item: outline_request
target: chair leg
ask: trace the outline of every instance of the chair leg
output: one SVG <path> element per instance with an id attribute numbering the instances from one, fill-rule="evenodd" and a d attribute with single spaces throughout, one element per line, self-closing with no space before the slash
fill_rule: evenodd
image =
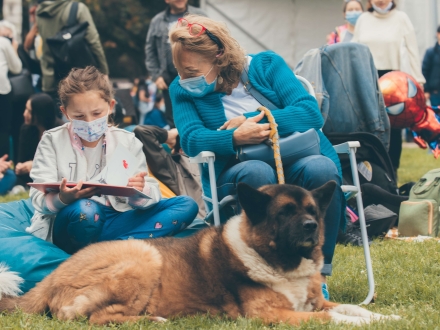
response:
<path id="1" fill-rule="evenodd" d="M 216 180 L 214 164 L 214 160 L 215 159 L 211 158 L 208 161 L 208 166 L 210 183 L 211 193 L 212 206 L 213 210 L 214 223 L 215 227 L 220 225 L 220 221 L 219 206 L 217 192 Z"/>
<path id="2" fill-rule="evenodd" d="M 366 265 L 369 290 L 368 294 L 366 298 L 360 305 L 365 305 L 369 304 L 372 300 L 374 295 L 375 285 L 372 264 L 369 246 L 368 242 L 368 238 L 366 226 L 365 217 L 360 186 L 359 178 L 358 176 L 357 165 L 354 148 L 350 148 L 350 152 L 349 154 L 353 180 L 354 181 L 354 185 L 358 188 L 358 192 L 356 196 L 357 207 L 358 211 L 361 233 L 363 244 L 364 254 Z"/>

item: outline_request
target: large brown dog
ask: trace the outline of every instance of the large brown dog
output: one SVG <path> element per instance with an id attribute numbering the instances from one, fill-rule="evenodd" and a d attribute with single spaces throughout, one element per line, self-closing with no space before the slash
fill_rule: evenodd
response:
<path id="1" fill-rule="evenodd" d="M 324 300 L 321 290 L 320 270 L 323 264 L 321 249 L 323 241 L 323 217 L 335 188 L 335 182 L 330 182 L 311 192 L 292 185 L 272 185 L 256 190 L 244 184 L 238 185 L 238 197 L 243 209 L 242 215 L 232 218 L 222 227 L 206 229 L 191 237 L 184 239 L 168 238 L 152 240 L 133 240 L 106 242 L 92 245 L 80 251 L 62 264 L 53 273 L 22 297 L 5 296 L 0 302 L 0 311 L 6 310 L 11 311 L 17 307 L 28 313 L 41 313 L 49 310 L 54 315 L 63 320 L 70 320 L 82 315 L 88 317 L 92 323 L 103 324 L 110 322 L 135 321 L 149 315 L 151 320 L 163 321 L 168 317 L 190 315 L 197 313 L 223 314 L 232 318 L 243 316 L 262 319 L 265 323 L 284 322 L 296 325 L 313 318 L 325 321 L 347 322 L 355 324 L 366 323 L 376 319 L 399 318 L 395 316 L 382 316 L 353 305 L 341 305 Z"/>

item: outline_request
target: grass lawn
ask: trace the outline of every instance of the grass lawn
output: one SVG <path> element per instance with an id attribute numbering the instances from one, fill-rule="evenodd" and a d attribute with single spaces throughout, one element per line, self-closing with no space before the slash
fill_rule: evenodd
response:
<path id="1" fill-rule="evenodd" d="M 440 244 L 433 240 L 420 243 L 413 243 L 390 240 L 375 240 L 371 246 L 377 297 L 374 303 L 367 306 L 369 310 L 385 314 L 399 314 L 403 319 L 398 321 L 374 323 L 357 329 L 412 329 L 440 329 Z M 109 329 L 113 328 L 124 329 L 290 329 L 290 326 L 282 325 L 265 326 L 259 321 L 242 318 L 235 321 L 219 318 L 203 316 L 175 319 L 163 324 L 156 324 L 144 321 L 133 324 L 127 324 L 104 327 L 92 327 L 84 320 L 73 322 L 62 322 L 37 315 L 28 315 L 18 312 L 11 315 L 0 315 L 0 329 Z M 358 247 L 338 245 L 336 251 L 334 261 L 334 275 L 328 279 L 332 301 L 357 304 L 364 300 L 368 291 L 362 248 Z M 440 160 L 436 161 L 425 151 L 418 149 L 404 149 L 399 177 L 400 183 L 415 181 L 427 171 L 440 166 Z M 342 326 L 330 323 L 323 325 L 316 322 L 308 322 L 297 329 L 352 329 L 354 326 Z"/>

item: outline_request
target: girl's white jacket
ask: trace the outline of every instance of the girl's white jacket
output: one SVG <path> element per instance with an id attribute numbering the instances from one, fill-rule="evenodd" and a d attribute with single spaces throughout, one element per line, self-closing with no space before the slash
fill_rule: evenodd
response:
<path id="1" fill-rule="evenodd" d="M 59 127 L 46 131 L 43 135 L 37 149 L 30 174 L 34 183 L 58 182 L 65 178 L 69 181 L 76 182 L 80 180 L 85 181 L 87 174 L 87 163 L 81 142 L 78 136 L 72 132 L 70 122 Z M 25 230 L 44 240 L 52 241 L 52 231 L 53 223 L 57 213 L 66 205 L 59 199 L 59 193 L 51 193 L 45 194 L 34 188 L 30 188 L 30 196 L 36 212 L 31 220 L 31 226 Z M 142 143 L 130 132 L 110 126 L 105 136 L 105 147 L 102 168 L 105 166 L 106 160 L 110 159 L 117 145 L 121 144 L 131 152 L 138 160 L 135 173 L 148 171 L 145 156 L 142 150 Z M 153 178 L 146 176 L 144 191 L 151 199 L 141 198 L 106 196 L 108 201 L 115 210 L 122 212 L 134 209 L 147 209 L 160 201 L 161 195 L 158 182 Z"/>

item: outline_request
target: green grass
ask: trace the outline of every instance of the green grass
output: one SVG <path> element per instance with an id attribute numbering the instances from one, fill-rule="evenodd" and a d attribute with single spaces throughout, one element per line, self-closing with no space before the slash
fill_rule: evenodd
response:
<path id="1" fill-rule="evenodd" d="M 398 329 L 418 330 L 419 329 L 440 330 L 440 243 L 433 240 L 420 243 L 413 243 L 390 240 L 375 240 L 371 247 L 377 296 L 374 303 L 367 306 L 369 310 L 385 314 L 396 314 L 401 316 L 402 320 L 375 323 L 355 329 L 393 330 Z M 29 315 L 18 312 L 10 315 L 0 315 L 0 329 L 111 329 L 115 328 L 124 329 L 291 329 L 286 325 L 265 326 L 259 321 L 242 318 L 235 320 L 201 315 L 194 317 L 173 319 L 164 324 L 151 323 L 145 320 L 137 323 L 99 327 L 90 326 L 85 319 L 74 322 L 63 322 L 38 315 Z M 368 289 L 362 248 L 358 247 L 337 245 L 334 261 L 334 275 L 328 279 L 332 301 L 357 304 L 365 299 Z M 415 181 L 427 171 L 440 166 L 440 160 L 435 161 L 432 156 L 420 149 L 404 149 L 399 177 L 400 183 Z M 349 325 L 342 326 L 331 323 L 323 325 L 316 322 L 308 322 L 297 329 L 354 329 Z"/>

